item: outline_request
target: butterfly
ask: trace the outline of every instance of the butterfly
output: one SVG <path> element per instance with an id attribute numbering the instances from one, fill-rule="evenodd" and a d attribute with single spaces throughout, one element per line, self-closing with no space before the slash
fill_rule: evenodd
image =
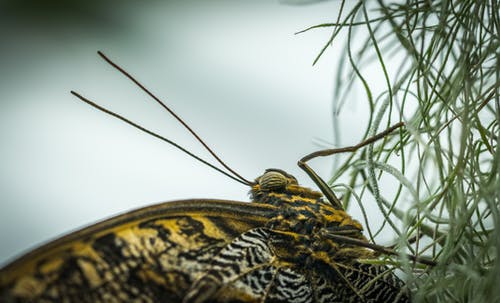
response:
<path id="1" fill-rule="evenodd" d="M 250 187 L 251 204 L 247 202 L 207 199 L 196 199 L 168 202 L 142 208 L 114 217 L 59 238 L 22 256 L 0 269 L 0 302 L 302 302 L 410 302 L 410 293 L 404 282 L 388 266 L 362 262 L 367 259 L 376 259 L 381 253 L 390 254 L 394 252 L 369 242 L 362 234 L 363 227 L 344 210 L 341 202 L 322 179 L 305 163 L 312 158 L 334 153 L 330 150 L 311 154 L 300 160 L 299 164 L 318 186 L 321 192 L 300 186 L 295 177 L 280 169 L 269 169 L 250 182 L 228 168 L 232 174 L 222 172 Z M 83 101 L 179 148 L 206 164 L 212 165 L 172 142 L 98 105 L 76 93 L 71 92 Z M 355 150 L 386 136 L 403 124 L 399 124 L 353 147 L 336 151 Z M 149 93 L 145 87 L 104 55 L 98 52 L 104 59 Z M 205 146 L 203 141 L 173 113 Z M 163 106 L 162 102 L 150 93 Z M 413 257 L 420 262 L 427 262 Z"/>

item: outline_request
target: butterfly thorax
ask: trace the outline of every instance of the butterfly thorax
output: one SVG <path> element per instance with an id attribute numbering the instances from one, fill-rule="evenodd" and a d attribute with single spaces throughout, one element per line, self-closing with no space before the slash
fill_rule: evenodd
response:
<path id="1" fill-rule="evenodd" d="M 340 209 L 325 201 L 321 193 L 299 185 L 295 177 L 281 170 L 275 169 L 268 169 L 262 176 L 258 177 L 250 192 L 251 199 L 255 203 L 271 204 L 280 208 L 278 214 L 268 222 L 267 227 L 283 236 L 283 259 L 291 259 L 295 262 L 299 259 L 320 258 L 327 262 L 347 262 L 362 258 L 370 258 L 374 256 L 371 251 L 345 243 L 339 243 L 329 239 L 324 234 L 333 233 L 365 241 L 367 240 L 362 234 L 363 229 L 360 223 L 347 214 L 344 210 Z M 287 249 L 293 243 L 294 250 Z M 278 242 L 276 249 L 281 250 Z"/>

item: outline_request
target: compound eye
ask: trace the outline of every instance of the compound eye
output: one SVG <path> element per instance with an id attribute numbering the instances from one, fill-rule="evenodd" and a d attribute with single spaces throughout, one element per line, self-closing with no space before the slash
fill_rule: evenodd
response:
<path id="1" fill-rule="evenodd" d="M 289 179 L 283 174 L 277 171 L 267 171 L 260 177 L 258 181 L 262 191 L 277 191 L 284 190 L 289 182 Z"/>

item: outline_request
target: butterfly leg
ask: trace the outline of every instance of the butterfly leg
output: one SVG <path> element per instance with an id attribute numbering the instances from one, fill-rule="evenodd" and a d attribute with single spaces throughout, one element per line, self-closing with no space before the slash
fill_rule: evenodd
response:
<path id="1" fill-rule="evenodd" d="M 384 131 L 372 137 L 367 139 L 360 143 L 356 145 L 348 147 L 333 149 L 329 149 L 317 151 L 307 155 L 298 161 L 298 166 L 306 172 L 317 185 L 321 191 L 332 205 L 338 208 L 342 209 L 342 203 L 336 196 L 330 188 L 314 171 L 311 167 L 306 164 L 309 160 L 319 157 L 329 156 L 335 154 L 349 152 L 353 152 L 365 146 L 373 143 L 383 138 L 395 130 L 403 126 L 405 124 L 402 122 L 396 124 Z"/>

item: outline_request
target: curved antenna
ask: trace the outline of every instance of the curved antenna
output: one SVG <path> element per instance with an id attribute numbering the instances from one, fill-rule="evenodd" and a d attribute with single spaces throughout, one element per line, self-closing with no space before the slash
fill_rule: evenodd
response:
<path id="1" fill-rule="evenodd" d="M 150 135 L 168 143 L 182 151 L 195 159 L 212 168 L 232 179 L 236 181 L 245 185 L 250 185 L 245 182 L 245 180 L 241 180 L 234 176 L 219 168 L 198 156 L 189 151 L 183 147 L 172 141 L 160 135 L 153 132 L 138 124 L 133 122 L 126 118 L 118 114 L 103 107 L 73 91 L 70 92 L 84 102 L 101 111 L 114 117 L 119 119 L 136 128 Z"/>
<path id="2" fill-rule="evenodd" d="M 159 104 L 167 111 L 190 132 L 203 147 L 226 169 L 235 176 L 244 182 L 244 184 L 248 185 L 255 184 L 252 182 L 243 177 L 232 169 L 221 160 L 215 153 L 195 132 L 174 112 L 163 102 L 151 92 L 143 85 L 131 75 L 111 60 L 103 53 L 100 51 L 96 52 L 108 63 L 128 78 L 138 86 Z"/>

